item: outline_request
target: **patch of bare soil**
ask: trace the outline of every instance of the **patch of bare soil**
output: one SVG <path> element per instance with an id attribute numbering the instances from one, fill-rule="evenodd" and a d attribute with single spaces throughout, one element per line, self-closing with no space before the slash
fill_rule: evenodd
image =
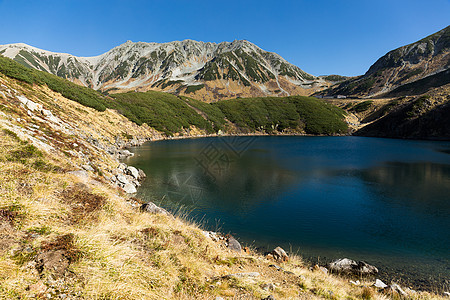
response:
<path id="1" fill-rule="evenodd" d="M 96 219 L 95 213 L 99 211 L 106 203 L 106 199 L 104 196 L 98 195 L 91 193 L 89 188 L 83 184 L 75 184 L 74 186 L 63 191 L 61 195 L 63 200 L 70 205 L 71 211 L 69 218 L 72 223 L 76 223 L 82 220 L 92 220 Z"/>

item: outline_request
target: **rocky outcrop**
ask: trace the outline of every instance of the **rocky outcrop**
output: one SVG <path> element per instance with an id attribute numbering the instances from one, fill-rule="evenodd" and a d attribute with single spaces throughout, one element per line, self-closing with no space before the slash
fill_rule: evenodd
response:
<path id="1" fill-rule="evenodd" d="M 144 171 L 131 166 L 128 166 L 124 163 L 120 163 L 118 167 L 113 172 L 114 176 L 110 178 L 111 183 L 123 189 L 127 193 L 132 194 L 137 192 L 137 187 L 139 187 L 141 181 L 145 179 L 146 175 L 145 175 Z"/>

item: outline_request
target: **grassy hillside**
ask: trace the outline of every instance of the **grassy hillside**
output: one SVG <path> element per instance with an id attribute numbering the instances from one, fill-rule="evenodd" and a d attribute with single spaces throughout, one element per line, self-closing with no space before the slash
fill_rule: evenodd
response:
<path id="1" fill-rule="evenodd" d="M 102 112 L 107 108 L 115 109 L 132 121 L 139 125 L 146 124 L 169 136 L 177 133 L 181 133 L 193 126 L 207 133 L 215 133 L 221 130 L 226 132 L 232 128 L 238 127 L 237 133 L 242 132 L 246 133 L 253 132 L 272 133 L 285 131 L 312 134 L 343 134 L 347 132 L 347 127 L 343 119 L 343 111 L 331 105 L 314 98 L 296 96 L 280 98 L 275 97 L 235 99 L 209 104 L 185 97 L 177 96 L 161 92 L 151 91 L 144 93 L 131 93 L 116 94 L 111 97 L 105 96 L 91 89 L 77 85 L 71 82 L 48 73 L 27 68 L 12 60 L 0 56 L 0 73 L 28 84 L 46 85 L 52 90 L 61 94 L 65 97 Z"/>
<path id="2" fill-rule="evenodd" d="M 254 131 L 256 130 L 271 133 L 276 131 L 281 132 L 285 130 L 292 130 L 309 134 L 331 134 L 340 133 L 342 134 L 347 132 L 347 126 L 343 119 L 343 110 L 314 98 L 299 96 L 293 96 L 280 98 L 274 97 L 252 98 L 226 100 L 214 103 L 213 105 L 218 107 L 232 123 L 249 131 Z"/>
<path id="3" fill-rule="evenodd" d="M 7 76 L 29 84 L 47 85 L 52 90 L 56 92 L 61 93 L 64 97 L 100 111 L 104 111 L 109 106 L 108 99 L 99 93 L 89 88 L 83 87 L 69 81 L 45 72 L 27 68 L 20 64 L 8 58 L 6 58 L 0 55 L 0 72 Z"/>

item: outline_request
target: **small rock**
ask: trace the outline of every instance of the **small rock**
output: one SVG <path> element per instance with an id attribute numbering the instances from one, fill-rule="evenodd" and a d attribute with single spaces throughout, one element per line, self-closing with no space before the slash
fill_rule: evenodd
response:
<path id="1" fill-rule="evenodd" d="M 136 193 L 137 191 L 136 187 L 133 184 L 127 183 L 123 186 L 123 189 L 126 193 L 131 194 Z"/>
<path id="2" fill-rule="evenodd" d="M 359 286 L 360 285 L 360 281 L 358 280 L 355 281 L 351 280 L 350 279 L 350 283 L 356 286 Z"/>
<path id="3" fill-rule="evenodd" d="M 390 285 L 389 287 L 392 291 L 400 294 L 404 296 L 408 295 L 407 294 L 399 285 L 394 283 L 395 284 Z"/>
<path id="4" fill-rule="evenodd" d="M 159 207 L 152 202 L 149 202 L 142 205 L 141 206 L 141 210 L 147 212 L 154 214 L 160 214 L 171 215 L 168 211 L 160 207 Z"/>
<path id="5" fill-rule="evenodd" d="M 128 166 L 126 170 L 126 174 L 133 176 L 134 178 L 138 180 L 140 178 L 139 176 L 139 172 L 136 168 L 132 166 Z"/>
<path id="6" fill-rule="evenodd" d="M 134 153 L 132 153 L 128 150 L 120 150 L 119 153 L 119 155 L 126 157 L 129 157 L 134 156 Z"/>
<path id="7" fill-rule="evenodd" d="M 214 299 L 217 300 L 225 300 L 225 299 L 219 296 L 218 296 Z"/>
<path id="8" fill-rule="evenodd" d="M 280 247 L 277 247 L 270 253 L 276 261 L 278 261 L 285 262 L 289 260 L 289 258 L 286 252 Z"/>
<path id="9" fill-rule="evenodd" d="M 240 244 L 234 237 L 230 236 L 227 238 L 228 248 L 241 254 L 242 248 Z"/>
<path id="10" fill-rule="evenodd" d="M 450 292 L 444 292 L 443 294 L 446 296 L 450 297 Z"/>
<path id="11" fill-rule="evenodd" d="M 146 175 L 144 171 L 140 169 L 138 169 L 138 173 L 140 180 L 144 180 L 142 179 L 146 178 Z"/>
<path id="12" fill-rule="evenodd" d="M 357 262 L 353 260 L 346 258 L 336 260 L 329 264 L 330 270 L 338 273 L 342 273 L 350 275 L 368 275 L 378 273 L 378 269 L 374 266 L 370 265 L 363 261 L 359 261 Z"/>
<path id="13" fill-rule="evenodd" d="M 272 267 L 279 271 L 283 271 L 285 270 L 281 267 L 274 264 L 270 264 L 272 265 L 269 265 L 269 267 Z"/>
<path id="14" fill-rule="evenodd" d="M 389 286 L 385 284 L 385 283 L 378 279 L 376 279 L 376 283 L 375 281 L 374 286 L 378 288 L 383 289 Z"/>
<path id="15" fill-rule="evenodd" d="M 125 175 L 121 174 L 117 175 L 116 176 L 117 180 L 122 183 L 126 185 L 127 184 L 129 184 L 129 182 Z"/>

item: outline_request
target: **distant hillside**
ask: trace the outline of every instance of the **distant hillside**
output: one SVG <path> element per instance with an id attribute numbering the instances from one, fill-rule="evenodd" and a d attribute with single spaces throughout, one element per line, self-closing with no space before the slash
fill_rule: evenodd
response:
<path id="1" fill-rule="evenodd" d="M 69 81 L 47 73 L 27 68 L 12 60 L 4 57 L 0 57 L 0 73 L 28 84 L 46 85 L 52 90 L 61 94 L 67 98 L 100 111 L 104 111 L 108 108 L 116 110 L 138 125 L 145 124 L 169 136 L 180 134 L 190 135 L 191 129 L 197 129 L 209 134 L 216 133 L 295 133 L 318 134 L 347 134 L 347 129 L 342 110 L 315 98 L 299 96 L 280 97 L 243 98 L 212 103 L 206 103 L 190 98 L 156 91 L 120 93 L 109 96 L 105 96 L 94 90 L 77 85 Z"/>
<path id="2" fill-rule="evenodd" d="M 396 94 L 401 91 L 417 94 L 423 93 L 429 88 L 443 85 L 450 82 L 450 77 L 446 72 L 450 67 L 450 25 L 444 29 L 417 42 L 399 48 L 389 52 L 374 63 L 364 75 L 346 81 L 322 93 L 324 95 L 342 95 L 354 97 L 366 97 L 381 96 L 388 93 L 392 93 Z M 427 84 L 423 86 L 423 82 L 427 82 Z M 407 85 L 409 87 L 402 88 Z M 432 76 L 432 78 L 425 79 Z M 413 86 L 417 83 L 416 87 Z"/>
<path id="3" fill-rule="evenodd" d="M 187 40 L 160 44 L 159 43 L 127 42 L 101 55 L 94 57 L 78 57 L 68 54 L 50 52 L 22 44 L 13 44 L 0 46 L 0 54 L 16 61 L 27 67 L 47 72 L 97 90 L 110 92 L 159 90 L 181 95 L 185 95 L 208 102 L 227 98 L 265 96 L 307 95 L 329 86 L 327 80 L 313 76 L 286 61 L 276 53 L 268 52 L 245 40 L 238 40 L 233 42 L 209 43 Z"/>
<path id="4" fill-rule="evenodd" d="M 425 95 L 406 98 L 402 97 L 393 100 L 372 115 L 378 115 L 375 121 L 365 126 L 356 132 L 355 135 L 397 138 L 434 139 L 450 140 L 450 99 L 448 95 L 450 94 L 450 83 L 444 86 L 436 89 Z"/>

